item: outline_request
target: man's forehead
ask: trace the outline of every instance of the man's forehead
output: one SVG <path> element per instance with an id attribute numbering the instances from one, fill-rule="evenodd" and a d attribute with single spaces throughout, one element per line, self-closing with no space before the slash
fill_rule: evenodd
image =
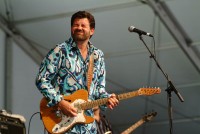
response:
<path id="1" fill-rule="evenodd" d="M 89 23 L 89 20 L 86 18 L 77 18 L 73 21 L 76 22 L 84 22 Z"/>

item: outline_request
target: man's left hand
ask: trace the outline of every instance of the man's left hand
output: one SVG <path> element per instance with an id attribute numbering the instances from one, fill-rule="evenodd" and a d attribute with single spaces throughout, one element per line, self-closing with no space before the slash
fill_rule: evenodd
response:
<path id="1" fill-rule="evenodd" d="M 119 102 L 115 94 L 111 94 L 111 95 L 108 100 L 107 107 L 111 109 L 112 109 L 118 105 L 119 103 Z"/>

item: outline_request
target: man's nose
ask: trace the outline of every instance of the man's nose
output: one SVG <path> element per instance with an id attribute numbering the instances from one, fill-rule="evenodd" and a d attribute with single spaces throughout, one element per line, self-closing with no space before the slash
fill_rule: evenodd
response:
<path id="1" fill-rule="evenodd" d="M 82 27 L 83 26 L 79 25 L 78 24 L 77 29 L 82 29 Z"/>

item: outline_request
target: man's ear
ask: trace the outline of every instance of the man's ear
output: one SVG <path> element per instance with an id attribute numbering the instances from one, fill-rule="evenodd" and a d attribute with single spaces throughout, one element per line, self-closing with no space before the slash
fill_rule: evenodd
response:
<path id="1" fill-rule="evenodd" d="M 91 30 L 90 28 L 90 35 L 92 36 L 94 34 L 95 30 L 93 27 Z"/>

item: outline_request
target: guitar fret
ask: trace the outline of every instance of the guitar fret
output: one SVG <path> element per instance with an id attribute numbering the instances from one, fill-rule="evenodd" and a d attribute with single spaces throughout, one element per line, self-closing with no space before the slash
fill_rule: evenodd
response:
<path id="1" fill-rule="evenodd" d="M 85 110 L 86 109 L 90 109 L 96 106 L 99 106 L 107 103 L 108 99 L 109 98 L 102 98 L 104 99 L 95 100 L 90 102 L 86 102 L 82 104 L 81 103 L 81 107 L 80 105 L 81 109 Z"/>
<path id="2" fill-rule="evenodd" d="M 133 96 L 137 96 L 138 94 L 138 92 L 136 91 L 132 91 L 134 92 L 125 93 L 118 95 L 118 99 L 121 100 L 133 97 Z"/>

